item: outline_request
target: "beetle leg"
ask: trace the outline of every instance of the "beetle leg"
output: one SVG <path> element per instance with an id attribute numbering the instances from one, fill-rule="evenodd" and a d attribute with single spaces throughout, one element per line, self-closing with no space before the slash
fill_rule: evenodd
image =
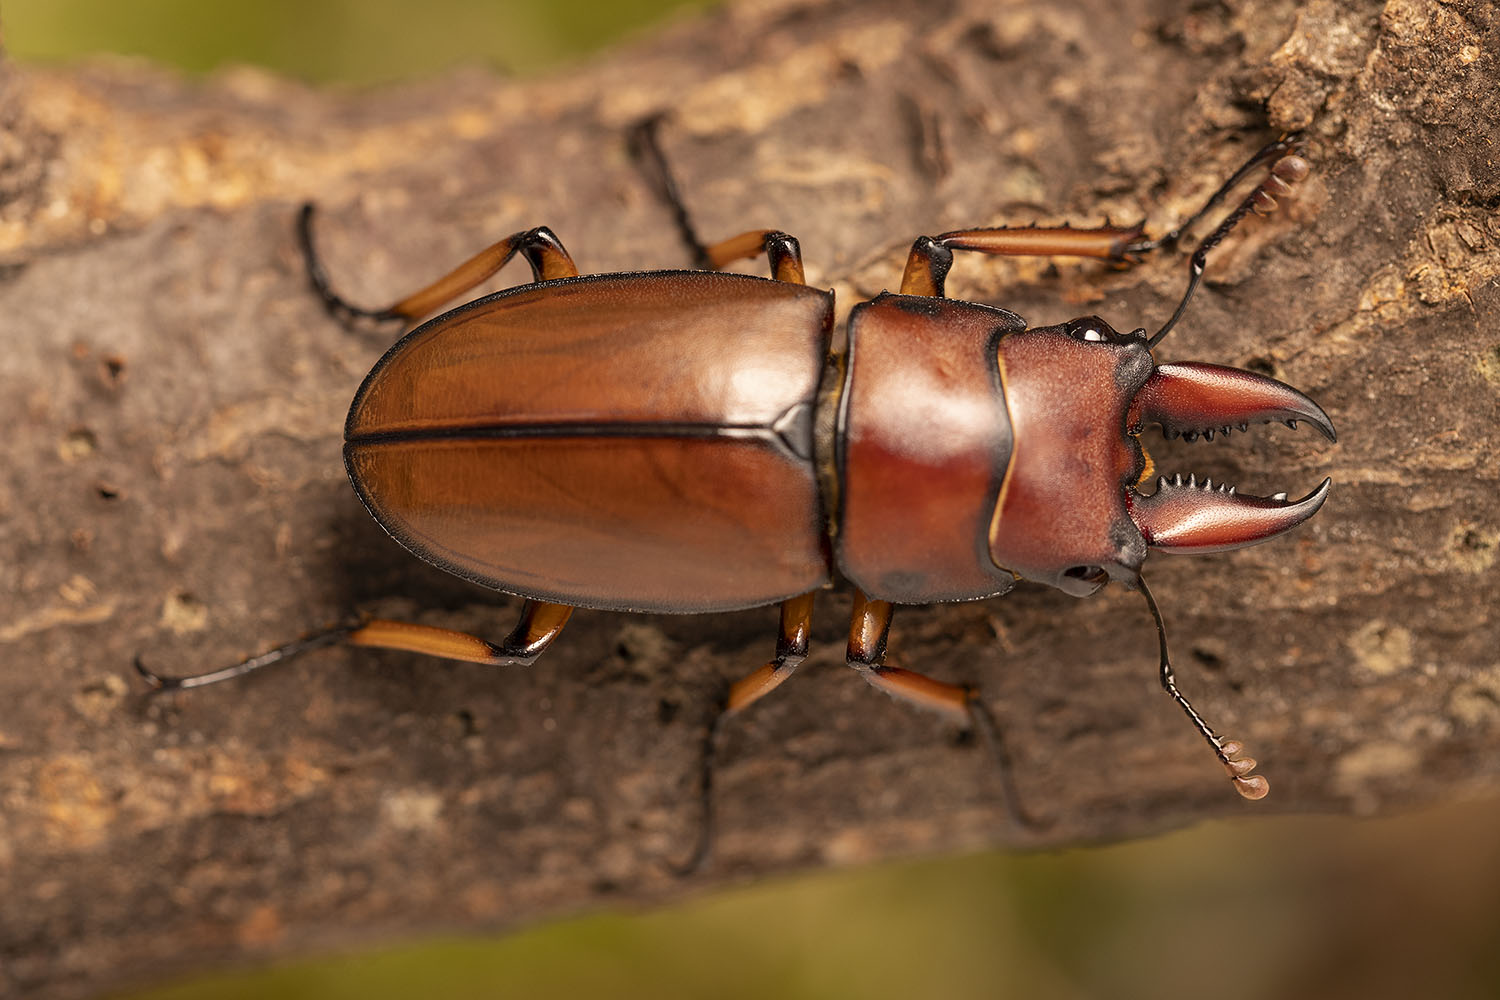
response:
<path id="1" fill-rule="evenodd" d="M 943 297 L 946 274 L 951 267 L 953 250 L 973 251 L 993 255 L 1026 256 L 1073 256 L 1124 261 L 1132 259 L 1127 250 L 1144 235 L 1141 228 L 1102 227 L 1090 229 L 1029 226 L 962 230 L 931 237 L 919 237 L 912 246 L 903 276 L 902 294 Z"/>
<path id="2" fill-rule="evenodd" d="M 969 708 L 971 693 L 969 688 L 937 681 L 915 672 L 883 664 L 894 607 L 889 602 L 870 599 L 862 590 L 855 590 L 846 660 L 867 682 L 891 695 L 922 707 L 941 712 L 960 724 L 967 725 L 971 720 Z"/>
<path id="3" fill-rule="evenodd" d="M 492 665 L 530 665 L 559 635 L 574 610 L 572 606 L 526 599 L 518 623 L 504 641 L 498 645 L 462 632 L 411 623 L 379 619 L 372 619 L 350 632 L 346 640 L 350 645 L 405 650 L 455 660 Z"/>
<path id="4" fill-rule="evenodd" d="M 752 230 L 704 248 L 705 259 L 713 270 L 718 270 L 737 260 L 752 258 L 763 252 L 767 255 L 773 277 L 777 280 L 800 284 L 806 284 L 800 247 L 796 238 L 777 230 Z"/>
<path id="5" fill-rule="evenodd" d="M 361 318 L 412 322 L 437 310 L 442 304 L 463 294 L 495 274 L 519 251 L 530 263 L 535 281 L 572 277 L 578 274 L 576 266 L 557 236 L 545 226 L 513 234 L 481 251 L 435 282 L 383 309 L 373 310 L 352 305 L 333 292 L 314 245 L 311 228 L 315 207 L 309 202 L 303 206 L 298 221 L 298 232 L 309 280 L 330 314 L 344 322 Z"/>
<path id="6" fill-rule="evenodd" d="M 629 134 L 630 151 L 661 199 L 671 208 L 679 233 L 693 255 L 695 263 L 702 269 L 718 270 L 735 261 L 752 258 L 763 252 L 768 256 L 773 277 L 778 280 L 801 284 L 805 282 L 800 246 L 794 237 L 774 229 L 752 230 L 711 245 L 705 245 L 696 230 L 656 134 L 664 116 L 655 115 L 638 123 Z"/>
<path id="7" fill-rule="evenodd" d="M 517 625 L 500 645 L 461 632 L 411 623 L 373 619 L 329 629 L 218 670 L 190 676 L 170 676 L 158 674 L 146 667 L 138 655 L 134 661 L 135 670 L 157 691 L 182 690 L 220 682 L 291 659 L 311 651 L 336 644 L 405 650 L 450 659 L 494 665 L 530 665 L 560 633 L 574 609 L 570 606 L 527 599 Z"/>
<path id="8" fill-rule="evenodd" d="M 916 672 L 883 664 L 894 607 L 888 602 L 870 599 L 863 591 L 855 589 L 846 661 L 871 685 L 898 699 L 945 714 L 980 736 L 990 752 L 999 773 L 1007 812 L 1016 826 L 1034 831 L 1048 826 L 1025 810 L 1014 787 L 1010 757 L 998 726 L 976 688 L 941 682 Z"/>
<path id="9" fill-rule="evenodd" d="M 815 591 L 782 601 L 781 617 L 774 659 L 732 685 L 705 733 L 700 760 L 699 790 L 702 820 L 697 840 L 687 861 L 675 867 L 680 875 L 690 874 L 700 868 L 707 858 L 712 841 L 713 817 L 712 780 L 719 736 L 725 721 L 774 690 L 790 677 L 805 659 L 809 648 Z"/>
<path id="10" fill-rule="evenodd" d="M 744 709 L 772 691 L 787 679 L 807 656 L 809 646 L 815 591 L 782 601 L 780 625 L 774 659 L 732 685 L 724 706 L 724 716 L 732 715 Z"/>
<path id="11" fill-rule="evenodd" d="M 1295 153 L 1301 136 L 1292 133 L 1258 150 L 1184 223 L 1159 239 L 1145 239 L 1142 226 L 1084 228 L 1027 226 L 957 230 L 934 237 L 918 237 L 910 252 L 902 282 L 902 293 L 941 297 L 954 249 L 997 255 L 1066 256 L 1105 259 L 1121 263 L 1136 262 L 1144 255 L 1161 248 L 1175 246 L 1185 232 L 1193 227 L 1253 171 L 1269 166 L 1269 173 L 1203 242 L 1192 256 L 1190 286 L 1172 320 L 1149 342 L 1154 345 L 1179 318 L 1201 277 L 1205 257 L 1251 210 L 1264 215 L 1276 207 L 1275 198 L 1290 193 L 1291 185 L 1305 177 L 1310 166 Z"/>

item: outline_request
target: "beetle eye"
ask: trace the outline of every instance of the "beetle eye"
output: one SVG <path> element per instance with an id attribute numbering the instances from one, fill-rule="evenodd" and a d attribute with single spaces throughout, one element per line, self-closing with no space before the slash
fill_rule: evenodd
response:
<path id="1" fill-rule="evenodd" d="M 1092 580 L 1103 574 L 1102 568 L 1094 565 L 1079 565 L 1068 568 L 1063 575 L 1068 578 L 1083 580 Z"/>
<path id="2" fill-rule="evenodd" d="M 1071 337 L 1084 341 L 1101 343 L 1111 340 L 1114 335 L 1114 331 L 1096 317 L 1073 319 L 1064 325 L 1064 332 Z"/>

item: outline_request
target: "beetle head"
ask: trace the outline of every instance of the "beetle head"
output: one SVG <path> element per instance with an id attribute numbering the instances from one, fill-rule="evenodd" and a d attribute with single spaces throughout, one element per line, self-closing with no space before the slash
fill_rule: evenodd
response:
<path id="1" fill-rule="evenodd" d="M 1310 421 L 1332 441 L 1335 430 L 1325 413 L 1309 398 L 1277 380 L 1239 369 L 1200 363 L 1155 364 L 1142 330 L 1122 335 L 1097 317 L 1083 317 L 1058 326 L 1026 330 L 1000 339 L 999 362 L 1014 433 L 1014 448 L 989 531 L 990 552 L 994 562 L 1021 577 L 1054 586 L 1076 596 L 1090 595 L 1112 579 L 1135 588 L 1147 551 L 1210 552 L 1243 547 L 1282 534 L 1313 516 L 1327 495 L 1328 481 L 1300 501 L 1288 502 L 1285 493 L 1259 498 L 1192 476 L 1159 477 L 1151 494 L 1140 492 L 1150 477 L 1149 461 L 1137 437 L 1148 424 L 1158 424 L 1168 437 L 1212 437 L 1252 423 Z"/>

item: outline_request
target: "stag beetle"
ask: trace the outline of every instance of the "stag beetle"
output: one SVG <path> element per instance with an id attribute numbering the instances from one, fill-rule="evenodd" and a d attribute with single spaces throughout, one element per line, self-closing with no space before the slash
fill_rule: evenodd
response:
<path id="1" fill-rule="evenodd" d="M 212 684 L 333 643 L 400 649 L 484 664 L 530 664 L 559 636 L 575 607 L 626 612 L 710 613 L 780 603 L 781 623 L 774 658 L 728 689 L 720 718 L 742 710 L 780 685 L 807 655 L 815 593 L 842 577 L 855 589 L 846 661 L 876 688 L 994 733 L 977 692 L 883 663 L 893 606 L 998 597 L 1023 578 L 1086 597 L 1113 580 L 1142 593 L 1158 630 L 1160 682 L 1208 742 L 1243 797 L 1262 798 L 1269 786 L 1237 742 L 1220 738 L 1176 688 L 1159 608 L 1139 571 L 1148 552 L 1217 552 L 1264 541 L 1307 521 L 1326 499 L 1329 480 L 1301 500 L 1251 496 L 1192 477 L 1156 478 L 1138 436 L 1149 423 L 1190 438 L 1259 422 L 1308 420 L 1332 442 L 1335 428 L 1318 404 L 1288 385 L 1248 371 L 1193 361 L 1158 365 L 1150 352 L 1183 316 L 1213 248 L 1251 211 L 1266 213 L 1310 170 L 1291 135 L 1260 149 L 1181 227 L 1154 241 L 1140 227 L 968 229 L 914 241 L 898 294 L 885 293 L 852 309 L 845 352 L 832 353 L 833 293 L 806 286 L 798 241 L 784 232 L 759 229 L 708 247 L 699 241 L 649 126 L 636 145 L 702 269 L 580 276 L 562 242 L 545 226 L 508 236 L 436 282 L 383 310 L 359 309 L 335 295 L 313 248 L 310 204 L 298 224 L 311 284 L 334 317 L 414 322 L 492 275 L 519 252 L 530 263 L 535 281 L 474 300 L 415 327 L 378 361 L 356 393 L 345 426 L 344 462 L 356 492 L 383 529 L 418 557 L 476 584 L 526 598 L 516 628 L 499 644 L 449 630 L 391 620 L 360 619 L 211 673 L 172 678 L 135 665 L 157 690 Z M 1188 286 L 1174 314 L 1155 334 L 1118 332 L 1095 315 L 1034 329 L 1011 311 L 942 297 L 954 252 L 1073 256 L 1127 263 L 1169 246 L 1259 170 L 1266 174 L 1190 255 Z M 764 252 L 774 280 L 718 270 Z"/>

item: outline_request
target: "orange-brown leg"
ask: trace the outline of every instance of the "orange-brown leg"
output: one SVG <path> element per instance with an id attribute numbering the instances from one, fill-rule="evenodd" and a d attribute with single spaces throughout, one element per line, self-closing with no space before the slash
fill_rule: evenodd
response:
<path id="1" fill-rule="evenodd" d="M 892 696 L 923 708 L 936 711 L 969 728 L 981 738 L 991 753 L 1000 776 L 1006 809 L 1017 827 L 1035 830 L 1047 826 L 1025 810 L 1015 790 L 1009 753 L 994 719 L 975 688 L 942 682 L 913 671 L 884 664 L 893 608 L 889 602 L 871 599 L 862 591 L 856 589 L 849 634 L 847 661 L 870 684 Z"/>
<path id="2" fill-rule="evenodd" d="M 535 282 L 578 275 L 576 266 L 557 236 L 545 226 L 513 234 L 481 251 L 438 280 L 383 309 L 367 309 L 352 305 L 333 292 L 314 246 L 311 230 L 314 205 L 305 203 L 299 216 L 298 231 L 310 282 L 332 315 L 344 322 L 359 319 L 414 321 L 435 311 L 442 305 L 472 289 L 496 273 L 519 251 L 530 263 Z"/>
<path id="3" fill-rule="evenodd" d="M 738 260 L 753 258 L 763 252 L 768 256 L 772 276 L 777 280 L 800 284 L 806 284 L 799 242 L 795 238 L 781 231 L 765 229 L 749 231 L 702 249 L 712 269 L 718 270 Z"/>
<path id="4" fill-rule="evenodd" d="M 492 665 L 530 665 L 560 633 L 574 609 L 570 606 L 527 599 L 523 607 L 518 624 L 502 643 L 495 644 L 462 632 L 411 623 L 379 619 L 371 619 L 326 630 L 224 668 L 196 675 L 178 676 L 161 675 L 147 668 L 138 655 L 135 660 L 136 670 L 157 691 L 183 690 L 224 681 L 288 660 L 314 650 L 338 644 L 404 650 L 449 659 Z"/>
<path id="5" fill-rule="evenodd" d="M 1252 172 L 1265 167 L 1268 173 L 1198 246 L 1190 259 L 1190 279 L 1186 292 L 1172 317 L 1148 342 L 1153 346 L 1163 338 L 1181 316 L 1201 278 L 1208 253 L 1251 211 L 1266 215 L 1277 206 L 1276 198 L 1290 193 L 1292 185 L 1306 176 L 1310 166 L 1295 153 L 1301 137 L 1293 133 L 1264 146 L 1248 159 L 1187 221 L 1159 239 L 1145 239 L 1142 226 L 1085 228 L 1028 226 L 957 230 L 934 237 L 920 236 L 912 246 L 902 279 L 903 294 L 941 297 L 955 249 L 995 255 L 1064 256 L 1104 259 L 1122 263 L 1138 261 L 1144 255 L 1161 248 L 1175 246 L 1185 232 L 1194 226 Z"/>
<path id="6" fill-rule="evenodd" d="M 902 294 L 942 297 L 946 278 L 952 263 L 954 250 L 974 251 L 994 255 L 1074 256 L 1124 261 L 1132 259 L 1134 246 L 1142 239 L 1142 228 L 1103 227 L 1094 229 L 1015 227 L 953 231 L 936 237 L 919 237 L 912 246 L 902 280 Z"/>
<path id="7" fill-rule="evenodd" d="M 975 693 L 969 688 L 937 681 L 912 671 L 883 664 L 894 607 L 888 602 L 871 599 L 863 591 L 855 590 L 846 661 L 870 684 L 892 696 L 940 713 L 963 725 L 972 724 L 971 704 Z"/>
<path id="8" fill-rule="evenodd" d="M 782 602 L 780 623 L 775 656 L 771 661 L 732 685 L 724 704 L 723 716 L 728 716 L 743 710 L 772 691 L 791 676 L 808 652 L 815 592 L 810 592 Z"/>
<path id="9" fill-rule="evenodd" d="M 719 737 L 724 721 L 774 690 L 790 677 L 808 654 L 815 592 L 810 592 L 783 601 L 775 657 L 768 663 L 731 685 L 705 732 L 700 757 L 699 788 L 701 819 L 697 839 L 687 860 L 677 867 L 678 874 L 689 874 L 698 869 L 707 859 L 712 843 L 714 811 L 712 781 Z"/>
<path id="10" fill-rule="evenodd" d="M 735 261 L 752 258 L 763 252 L 768 256 L 773 278 L 804 285 L 805 281 L 800 249 L 796 238 L 775 229 L 752 230 L 711 245 L 704 244 L 698 234 L 660 144 L 658 133 L 661 115 L 639 123 L 631 132 L 629 138 L 630 149 L 647 180 L 671 210 L 681 237 L 692 253 L 698 267 L 716 271 Z"/>

